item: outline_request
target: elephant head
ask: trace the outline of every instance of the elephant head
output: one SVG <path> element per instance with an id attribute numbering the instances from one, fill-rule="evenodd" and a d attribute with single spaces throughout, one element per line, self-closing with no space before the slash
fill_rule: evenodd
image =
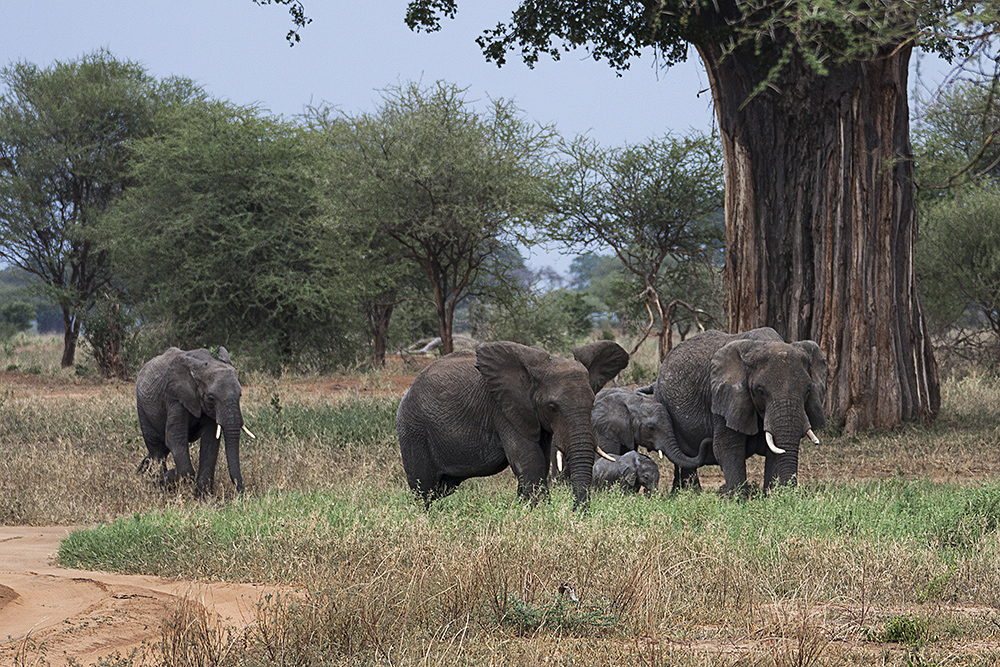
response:
<path id="1" fill-rule="evenodd" d="M 591 423 L 591 413 L 596 392 L 628 364 L 628 353 L 612 341 L 600 341 L 573 349 L 574 360 L 556 357 L 541 349 L 507 342 L 487 343 L 476 349 L 476 366 L 506 421 L 527 442 L 542 443 L 548 461 L 550 451 L 566 461 L 577 508 L 585 504 L 592 477 L 592 467 L 597 446 Z"/>
<path id="2" fill-rule="evenodd" d="M 758 452 L 768 457 L 765 466 L 765 489 L 773 485 L 775 472 L 779 484 L 794 484 L 797 471 L 800 438 L 808 437 L 814 442 L 819 442 L 812 430 L 821 428 L 825 424 L 824 403 L 827 375 L 827 363 L 818 345 L 811 340 L 788 344 L 780 341 L 745 339 L 727 343 L 713 354 L 710 365 L 712 413 L 724 418 L 726 427 L 749 436 L 759 436 L 763 432 L 766 449 Z"/>
<path id="3" fill-rule="evenodd" d="M 657 451 L 661 457 L 666 456 L 671 463 L 684 468 L 696 468 L 704 464 L 707 455 L 711 450 L 711 438 L 703 441 L 696 456 L 688 456 L 679 446 L 675 436 L 670 415 L 666 407 L 646 392 L 644 387 L 634 391 L 627 403 L 634 442 L 650 451 Z"/>
<path id="4" fill-rule="evenodd" d="M 239 454 L 241 430 L 254 437 L 244 426 L 240 403 L 242 389 L 226 348 L 220 346 L 216 360 L 207 349 L 199 349 L 179 354 L 170 361 L 166 374 L 165 389 L 166 399 L 178 401 L 195 419 L 207 418 L 215 421 L 215 451 L 211 453 L 203 450 L 201 456 L 217 455 L 217 443 L 220 435 L 224 435 L 227 464 L 230 476 L 238 491 L 243 492 L 243 481 L 240 468 Z M 214 470 L 214 456 L 207 469 L 203 463 L 201 469 Z M 184 443 L 197 434 L 185 434 Z M 199 479 L 199 487 L 205 484 L 205 480 Z"/>

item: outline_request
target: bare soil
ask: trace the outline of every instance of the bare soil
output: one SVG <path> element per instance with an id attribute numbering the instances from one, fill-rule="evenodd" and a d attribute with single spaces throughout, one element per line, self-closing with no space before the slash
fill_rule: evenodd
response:
<path id="1" fill-rule="evenodd" d="M 60 667 L 72 661 L 86 666 L 116 652 L 124 656 L 134 649 L 144 650 L 161 640 L 161 626 L 185 599 L 202 606 L 219 627 L 242 628 L 253 622 L 256 605 L 263 596 L 280 590 L 275 586 L 192 581 L 69 569 L 53 564 L 60 543 L 75 527 L 0 527 L 0 665 L 47 665 Z M 308 379 L 282 384 L 283 391 L 302 396 L 401 395 L 408 388 L 416 373 L 395 373 L 378 379 L 362 376 Z M 85 399 L 116 388 L 111 384 L 73 377 L 60 378 L 0 371 L 0 389 L 42 398 Z M 46 663 L 37 662 L 41 654 Z"/>
<path id="2" fill-rule="evenodd" d="M 18 657 L 30 656 L 29 665 L 40 655 L 53 667 L 67 664 L 72 659 L 85 666 L 116 652 L 126 656 L 131 650 L 158 642 L 162 624 L 184 598 L 202 606 L 223 627 L 244 628 L 254 620 L 255 606 L 262 596 L 275 591 L 277 587 L 264 585 L 199 582 L 144 576 L 66 569 L 53 564 L 60 543 L 74 528 L 63 527 L 0 527 L 0 665 L 19 664 Z"/>

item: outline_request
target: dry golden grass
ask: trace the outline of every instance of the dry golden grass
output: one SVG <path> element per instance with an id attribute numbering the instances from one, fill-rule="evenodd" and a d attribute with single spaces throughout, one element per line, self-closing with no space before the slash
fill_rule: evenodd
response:
<path id="1" fill-rule="evenodd" d="M 1000 510 L 993 506 L 1000 474 L 1000 383 L 983 373 L 944 383 L 942 416 L 933 427 L 847 437 L 827 429 L 820 445 L 803 444 L 798 492 L 741 504 L 719 501 L 711 493 L 631 499 L 602 493 L 587 514 L 575 514 L 565 489 L 533 510 L 517 502 L 510 473 L 463 484 L 458 493 L 425 511 L 408 497 L 391 422 L 400 374 L 382 373 L 358 378 L 249 378 L 243 409 L 259 440 L 245 443 L 242 457 L 248 496 L 237 500 L 220 464 L 213 498 L 196 503 L 188 486 L 169 493 L 134 472 L 145 451 L 134 416 L 133 386 L 31 375 L 0 387 L 0 519 L 6 524 L 109 524 L 94 542 L 122 555 L 121 566 L 176 576 L 288 583 L 301 592 L 261 603 L 254 626 L 237 635 L 218 629 L 197 605 L 179 606 L 157 649 L 120 665 L 679 665 L 683 666 L 1000 665 Z M 707 468 L 702 481 L 709 490 L 722 482 L 717 469 Z M 134 525 L 163 544 L 135 543 Z M 760 461 L 752 460 L 751 475 L 761 478 Z M 569 584 L 580 601 L 559 592 Z"/>

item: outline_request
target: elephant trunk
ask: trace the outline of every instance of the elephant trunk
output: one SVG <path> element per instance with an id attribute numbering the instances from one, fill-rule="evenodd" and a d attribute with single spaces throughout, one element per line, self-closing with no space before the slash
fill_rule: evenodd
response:
<path id="1" fill-rule="evenodd" d="M 556 443 L 566 445 L 562 448 L 566 453 L 567 465 L 574 497 L 574 509 L 580 509 L 585 508 L 589 500 L 589 492 L 592 482 L 594 458 L 597 446 L 596 439 L 591 428 L 589 411 L 573 420 L 568 414 L 568 421 L 575 426 L 566 429 L 567 433 L 564 443 Z"/>
<path id="2" fill-rule="evenodd" d="M 712 450 L 712 438 L 707 438 L 700 443 L 698 454 L 693 457 L 687 455 L 681 448 L 673 431 L 671 423 L 668 419 L 664 426 L 657 434 L 653 448 L 665 455 L 670 462 L 682 468 L 696 468 L 704 465 L 708 455 Z"/>
<path id="3" fill-rule="evenodd" d="M 770 405 L 764 419 L 765 439 L 769 450 L 765 456 L 776 456 L 777 484 L 782 485 L 795 486 L 797 477 L 799 444 L 809 427 L 804 411 L 796 402 L 791 401 L 783 406 Z"/>
<path id="4" fill-rule="evenodd" d="M 239 493 L 244 492 L 244 487 L 239 458 L 241 433 L 243 426 L 243 419 L 238 407 L 233 411 L 229 411 L 218 418 L 224 436 L 226 457 L 229 474 Z"/>

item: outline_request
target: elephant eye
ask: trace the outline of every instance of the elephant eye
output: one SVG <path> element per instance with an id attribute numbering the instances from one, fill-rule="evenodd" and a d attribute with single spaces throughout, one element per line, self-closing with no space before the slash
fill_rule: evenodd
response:
<path id="1" fill-rule="evenodd" d="M 558 404 L 554 401 L 549 401 L 547 405 L 548 409 L 553 412 L 557 412 L 559 408 Z"/>

